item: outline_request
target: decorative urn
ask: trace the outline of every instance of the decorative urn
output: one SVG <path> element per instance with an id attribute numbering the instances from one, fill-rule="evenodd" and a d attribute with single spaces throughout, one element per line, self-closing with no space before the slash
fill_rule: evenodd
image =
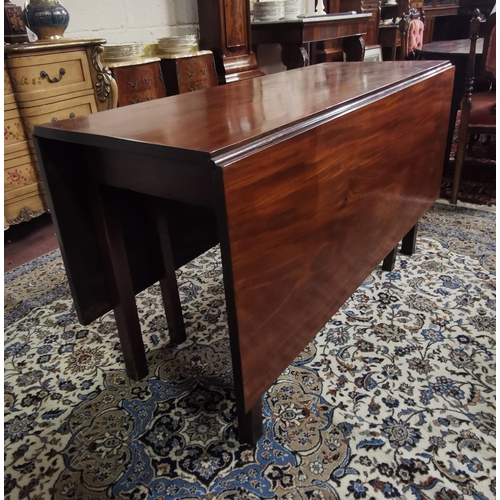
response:
<path id="1" fill-rule="evenodd" d="M 63 38 L 63 34 L 67 27 L 70 19 L 68 11 L 60 4 L 59 0 L 28 0 L 25 5 L 24 11 L 24 15 L 28 28 L 36 34 L 39 40 L 55 40 Z"/>

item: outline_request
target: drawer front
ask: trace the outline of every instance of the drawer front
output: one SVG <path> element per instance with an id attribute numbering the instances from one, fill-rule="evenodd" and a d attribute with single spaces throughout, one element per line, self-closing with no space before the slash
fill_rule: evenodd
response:
<path id="1" fill-rule="evenodd" d="M 148 90 L 139 91 L 131 92 L 125 92 L 119 93 L 118 100 L 118 104 L 120 107 L 154 100 L 158 98 L 157 93 L 153 91 L 153 88 Z"/>
<path id="2" fill-rule="evenodd" d="M 146 64 L 114 68 L 113 72 L 118 88 L 118 106 L 124 106 L 161 98 L 166 97 L 165 89 L 163 84 L 159 62 L 154 62 Z"/>
<path id="3" fill-rule="evenodd" d="M 4 167 L 4 191 L 7 192 L 23 186 L 27 186 L 32 184 L 37 183 L 37 174 L 32 164 L 30 155 L 28 155 L 15 160 L 11 160 L 10 162 L 5 162 Z"/>
<path id="4" fill-rule="evenodd" d="M 179 88 L 188 88 L 192 87 L 191 83 L 198 83 L 202 81 L 206 82 L 207 87 L 217 86 L 217 77 L 214 66 L 212 55 L 204 55 L 195 57 L 181 59 L 177 59 L 177 67 Z"/>
<path id="5" fill-rule="evenodd" d="M 191 92 L 199 90 L 203 90 L 211 87 L 210 81 L 207 79 L 203 79 L 203 80 L 184 82 L 181 84 L 179 89 L 180 93 L 184 93 Z"/>
<path id="6" fill-rule="evenodd" d="M 12 86 L 17 100 L 20 105 L 24 102 L 93 88 L 92 82 L 85 50 L 44 55 L 12 58 L 6 60 Z"/>
<path id="7" fill-rule="evenodd" d="M 86 96 L 75 99 L 68 99 L 57 104 L 53 104 L 45 106 L 40 106 L 37 108 L 21 109 L 20 112 L 23 118 L 28 138 L 31 139 L 31 135 L 35 126 L 50 122 L 72 118 L 96 112 L 96 107 L 93 95 Z"/>
<path id="8" fill-rule="evenodd" d="M 11 111 L 9 110 L 17 109 L 17 105 L 13 94 L 8 94 L 4 95 L 4 112 Z"/>
<path id="9" fill-rule="evenodd" d="M 12 145 L 26 140 L 26 135 L 22 123 L 21 119 L 17 110 L 13 110 L 4 113 L 4 148 L 7 149 Z"/>
<path id="10" fill-rule="evenodd" d="M 28 143 L 27 141 L 18 142 L 4 147 L 4 162 L 6 162 L 19 157 L 29 154 Z"/>

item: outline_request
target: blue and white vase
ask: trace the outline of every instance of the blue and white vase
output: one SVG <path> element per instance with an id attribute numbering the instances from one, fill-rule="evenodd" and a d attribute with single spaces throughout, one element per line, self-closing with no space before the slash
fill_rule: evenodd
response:
<path id="1" fill-rule="evenodd" d="M 63 38 L 63 34 L 69 23 L 70 17 L 68 11 L 60 4 L 59 0 L 28 0 L 24 9 L 24 16 L 28 28 L 36 34 L 39 40 L 53 40 Z"/>

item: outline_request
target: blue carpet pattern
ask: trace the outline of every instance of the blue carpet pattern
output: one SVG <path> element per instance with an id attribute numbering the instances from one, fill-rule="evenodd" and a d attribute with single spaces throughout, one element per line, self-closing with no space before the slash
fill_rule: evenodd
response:
<path id="1" fill-rule="evenodd" d="M 319 500 L 346 499 L 486 500 L 496 498 L 495 407 L 495 214 L 436 204 L 421 220 L 417 252 L 411 257 L 400 255 L 393 273 L 376 269 L 263 396 L 265 434 L 254 449 L 238 442 L 221 262 L 217 247 L 177 271 L 188 341 L 177 347 L 170 345 L 157 284 L 138 295 L 137 301 L 150 369 L 149 376 L 141 382 L 129 381 L 124 372 L 120 346 L 112 312 L 84 328 L 78 323 L 58 250 L 5 274 L 4 426 L 5 494 L 6 500 L 89 499 Z"/>

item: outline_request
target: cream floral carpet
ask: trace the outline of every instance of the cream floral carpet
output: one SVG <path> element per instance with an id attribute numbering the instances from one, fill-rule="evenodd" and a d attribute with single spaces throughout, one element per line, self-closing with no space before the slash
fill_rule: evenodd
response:
<path id="1" fill-rule="evenodd" d="M 132 383 L 124 374 L 120 348 L 112 313 L 84 328 L 77 320 L 58 250 L 5 274 L 5 499 L 196 499 L 251 500 L 410 499 L 425 500 L 494 499 L 496 490 L 495 447 L 495 214 L 437 205 L 421 221 L 417 252 L 411 257 L 399 255 L 394 273 L 376 268 L 345 305 L 317 335 L 264 396 L 264 436 L 254 449 L 238 443 L 220 256 L 216 247 L 180 270 L 178 275 L 189 341 L 176 348 L 170 346 L 157 285 L 139 294 L 137 301 L 151 370 L 148 379 Z"/>

